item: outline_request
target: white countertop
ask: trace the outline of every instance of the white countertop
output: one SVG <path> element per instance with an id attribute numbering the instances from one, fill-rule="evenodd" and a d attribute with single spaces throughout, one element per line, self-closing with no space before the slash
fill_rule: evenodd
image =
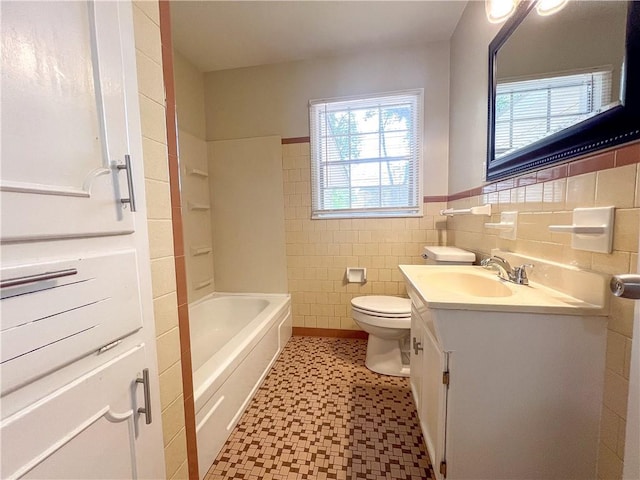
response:
<path id="1" fill-rule="evenodd" d="M 429 308 L 465 310 L 576 315 L 594 315 L 603 316 L 607 314 L 606 306 L 589 303 L 534 282 L 527 286 L 510 283 L 498 278 L 495 271 L 476 266 L 406 265 L 400 265 L 399 267 L 407 283 L 409 291 L 413 290 L 426 303 Z"/>

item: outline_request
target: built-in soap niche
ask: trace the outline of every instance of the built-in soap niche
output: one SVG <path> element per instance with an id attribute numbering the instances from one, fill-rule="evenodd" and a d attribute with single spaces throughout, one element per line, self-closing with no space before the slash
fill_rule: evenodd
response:
<path id="1" fill-rule="evenodd" d="M 572 235 L 572 248 L 578 250 L 588 251 L 600 253 L 611 253 L 613 245 L 614 215 L 615 208 L 612 206 L 607 207 L 585 208 L 577 208 L 573 210 L 573 219 L 571 225 L 550 225 L 548 230 L 558 233 L 567 233 Z"/>

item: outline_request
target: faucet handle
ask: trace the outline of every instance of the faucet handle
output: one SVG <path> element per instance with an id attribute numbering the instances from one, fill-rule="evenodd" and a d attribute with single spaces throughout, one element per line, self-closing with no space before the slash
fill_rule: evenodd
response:
<path id="1" fill-rule="evenodd" d="M 480 265 L 485 267 L 490 265 L 492 261 L 498 260 L 508 265 L 508 262 L 502 257 L 495 255 L 484 258 L 485 259 L 481 260 Z"/>
<path id="2" fill-rule="evenodd" d="M 514 267 L 513 271 L 515 283 L 523 285 L 528 285 L 529 282 L 528 279 L 526 268 L 534 268 L 534 264 L 524 264 L 519 266 Z"/>

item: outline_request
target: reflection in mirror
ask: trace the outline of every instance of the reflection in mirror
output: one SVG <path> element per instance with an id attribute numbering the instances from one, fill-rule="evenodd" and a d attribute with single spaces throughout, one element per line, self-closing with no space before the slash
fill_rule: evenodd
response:
<path id="1" fill-rule="evenodd" d="M 506 22 L 489 47 L 489 107 L 487 181 L 536 169 L 602 149 L 630 142 L 640 137 L 640 2 L 590 0 L 586 1 L 571 0 L 562 10 L 551 16 L 537 15 L 536 0 L 522 0 L 513 16 Z"/>
<path id="2" fill-rule="evenodd" d="M 620 104 L 620 86 L 624 57 L 627 2 L 611 1 L 573 1 L 556 15 L 544 17 L 530 12 L 497 53 L 496 61 L 495 134 L 495 159 L 499 158 Z"/>

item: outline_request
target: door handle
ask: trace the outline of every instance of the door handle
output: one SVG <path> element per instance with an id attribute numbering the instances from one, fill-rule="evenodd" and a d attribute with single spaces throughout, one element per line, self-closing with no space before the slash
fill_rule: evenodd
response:
<path id="1" fill-rule="evenodd" d="M 619 297 L 637 300 L 640 299 L 640 274 L 621 274 L 619 275 L 614 275 L 610 282 L 610 288 L 613 294 Z"/>
<path id="2" fill-rule="evenodd" d="M 125 198 L 121 199 L 121 203 L 124 204 L 128 203 L 130 206 L 131 212 L 136 212 L 136 206 L 134 190 L 134 186 L 132 172 L 130 155 L 126 154 L 125 157 L 125 165 L 117 165 L 117 170 L 126 170 L 127 176 L 127 182 L 128 186 L 129 198 Z"/>
<path id="3" fill-rule="evenodd" d="M 144 407 L 138 408 L 137 412 L 145 415 L 145 422 L 147 425 L 152 423 L 151 401 L 150 386 L 149 373 L 149 369 L 145 368 L 142 373 L 144 377 L 136 379 L 136 383 L 142 383 L 144 388 Z"/>

